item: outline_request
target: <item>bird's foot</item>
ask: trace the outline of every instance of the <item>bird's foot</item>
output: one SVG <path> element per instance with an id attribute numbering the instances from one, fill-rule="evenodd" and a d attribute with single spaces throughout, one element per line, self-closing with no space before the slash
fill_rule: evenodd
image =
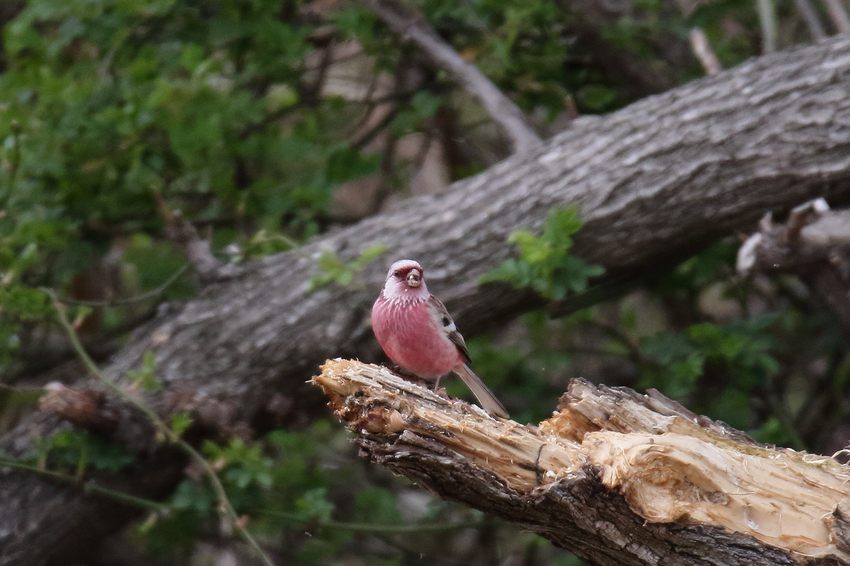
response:
<path id="1" fill-rule="evenodd" d="M 433 388 L 433 392 L 439 396 L 449 400 L 453 399 L 449 396 L 445 387 L 441 388 L 440 385 L 441 378 L 437 378 L 436 382 L 434 384 Z"/>

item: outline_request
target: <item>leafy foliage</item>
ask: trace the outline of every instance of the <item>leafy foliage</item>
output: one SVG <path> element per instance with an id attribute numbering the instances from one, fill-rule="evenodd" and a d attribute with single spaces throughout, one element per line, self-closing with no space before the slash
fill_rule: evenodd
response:
<path id="1" fill-rule="evenodd" d="M 176 434 L 178 438 L 182 436 L 191 425 L 193 420 L 190 414 L 185 412 L 178 412 L 171 415 L 170 429 Z"/>
<path id="2" fill-rule="evenodd" d="M 582 225 L 575 207 L 550 212 L 540 237 L 526 230 L 516 230 L 508 237 L 508 242 L 516 244 L 519 250 L 519 258 L 507 260 L 481 280 L 482 282 L 495 281 L 507 281 L 517 288 L 528 287 L 545 297 L 554 300 L 562 300 L 568 292 L 582 292 L 587 288 L 589 279 L 604 274 L 604 268 L 597 265 L 589 265 L 582 260 L 568 253 L 573 244 L 571 236 L 578 232 Z"/>
<path id="3" fill-rule="evenodd" d="M 723 326 L 710 323 L 694 324 L 681 333 L 663 332 L 645 339 L 641 342 L 641 352 L 646 359 L 658 363 L 656 367 L 649 366 L 644 369 L 642 385 L 661 389 L 674 398 L 683 398 L 695 392 L 699 379 L 705 375 L 707 366 L 714 365 L 735 376 L 734 387 L 746 394 L 755 386 L 764 384 L 769 377 L 778 374 L 779 363 L 774 354 L 778 346 L 777 341 L 764 331 L 777 319 L 777 315 L 769 314 Z M 744 428 L 747 424 L 732 422 Z"/>
<path id="4" fill-rule="evenodd" d="M 402 540 L 414 533 L 423 541 L 430 540 L 439 547 L 441 533 L 479 523 L 480 514 L 451 506 L 412 490 L 408 483 L 384 473 L 378 473 L 378 485 L 363 477 L 345 434 L 327 420 L 320 420 L 304 432 L 272 431 L 263 441 L 248 444 L 236 439 L 220 446 L 208 442 L 203 449 L 224 480 L 230 498 L 240 513 L 248 513 L 252 516 L 251 529 L 261 535 L 284 536 L 294 541 L 292 560 L 299 564 L 319 564 L 345 556 L 363 542 L 362 537 L 388 541 Z M 188 553 L 196 536 L 217 519 L 215 494 L 205 482 L 186 479 L 178 487 L 169 502 L 172 512 L 167 516 L 156 515 L 143 523 L 138 535 L 147 547 L 162 557 L 180 558 Z M 402 497 L 412 501 L 414 494 L 420 508 L 411 518 L 412 509 L 405 507 Z M 401 564 L 409 553 L 399 549 L 389 555 Z M 352 533 L 364 533 L 356 538 Z"/>
<path id="5" fill-rule="evenodd" d="M 116 472 L 132 464 L 135 459 L 135 455 L 123 445 L 117 442 L 93 435 L 85 431 L 69 430 L 64 430 L 49 438 L 41 439 L 36 443 L 36 451 L 21 460 L 35 462 L 41 467 L 66 471 L 81 477 L 89 468 L 95 470 Z"/>
<path id="6" fill-rule="evenodd" d="M 143 354 L 141 367 L 136 370 L 132 370 L 128 371 L 127 376 L 135 388 L 138 387 L 143 391 L 147 393 L 152 393 L 158 391 L 162 388 L 162 383 L 156 378 L 155 373 L 156 366 L 155 353 L 148 351 Z"/>
<path id="7" fill-rule="evenodd" d="M 198 222 L 221 227 L 214 239 L 225 244 L 252 237 L 232 229 L 240 221 L 275 232 L 286 217 L 290 231 L 307 236 L 317 231 L 335 185 L 374 172 L 380 160 L 347 146 L 337 125 L 346 123 L 346 106 L 339 98 L 320 99 L 304 80 L 304 59 L 316 50 L 310 36 L 317 26 L 297 18 L 279 19 L 280 14 L 296 7 L 291 2 L 230 0 L 203 5 L 188 1 L 105 2 L 31 0 L 5 31 L 5 51 L 9 63 L 0 77 L 0 160 L 0 270 L 0 300 L 5 306 L 0 329 L 0 370 L 8 364 L 28 324 L 46 318 L 45 300 L 32 286 L 71 287 L 80 283 L 80 272 L 111 250 L 122 256 L 118 268 L 124 282 L 110 293 L 131 293 L 135 284 L 152 289 L 179 266 L 153 259 L 168 253 L 170 245 L 159 237 L 163 228 L 156 201 L 160 198 Z M 139 313 L 126 310 L 105 320 L 114 327 Z M 151 252 L 133 255 L 134 244 L 142 238 Z M 189 289 L 182 288 L 171 297 L 187 296 Z"/>
<path id="8" fill-rule="evenodd" d="M 343 263 L 333 252 L 323 252 L 319 259 L 319 273 L 311 281 L 311 290 L 333 283 L 341 287 L 350 286 L 354 281 L 356 276 L 373 260 L 385 252 L 387 248 L 381 244 L 375 244 L 368 247 L 355 259 L 348 263 Z"/>

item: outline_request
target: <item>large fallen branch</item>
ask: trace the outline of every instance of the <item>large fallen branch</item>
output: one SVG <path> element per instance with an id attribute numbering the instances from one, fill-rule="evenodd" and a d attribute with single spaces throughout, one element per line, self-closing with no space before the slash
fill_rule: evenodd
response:
<path id="1" fill-rule="evenodd" d="M 659 394 L 644 396 L 624 388 L 613 389 L 574 379 L 556 414 L 536 427 L 490 417 L 481 409 L 461 401 L 452 401 L 402 379 L 382 367 L 339 359 L 327 362 L 313 380 L 330 398 L 330 407 L 358 436 L 361 455 L 417 482 L 444 499 L 460 502 L 527 527 L 592 564 L 618 565 L 701 564 L 748 566 L 809 563 L 850 564 L 847 508 L 850 498 L 850 469 L 832 459 L 757 444 L 746 435 L 693 413 Z"/>
<path id="2" fill-rule="evenodd" d="M 474 177 L 453 185 L 449 194 L 412 199 L 397 208 L 317 240 L 298 251 L 267 258 L 248 268 L 238 279 L 211 285 L 186 305 L 167 305 L 159 318 L 139 330 L 103 372 L 116 381 L 140 364 L 143 353 L 154 351 L 163 390 L 147 399 L 163 417 L 173 411 L 190 411 L 201 435 L 249 435 L 272 426 L 311 419 L 321 408 L 320 396 L 303 391 L 303 382 L 324 359 L 339 356 L 379 359 L 378 349 L 368 325 L 368 312 L 391 260 L 409 256 L 424 263 L 430 287 L 443 299 L 467 337 L 542 304 L 527 293 L 498 284 L 478 285 L 479 278 L 515 252 L 505 241 L 512 230 L 539 228 L 552 208 L 576 204 L 587 222 L 575 240 L 574 253 L 608 269 L 608 281 L 652 273 L 733 231 L 749 229 L 766 211 L 784 211 L 818 194 L 836 203 L 850 194 L 850 40 L 838 39 L 750 61 L 741 66 L 642 101 L 606 117 L 584 117 L 573 122 L 569 130 L 533 150 L 511 158 Z M 113 502 L 98 500 L 25 474 L 0 474 L 0 565 L 37 566 L 56 559 L 66 563 L 134 516 Z M 169 492 L 180 478 L 181 462 L 162 460 L 144 438 L 139 440 L 140 457 L 133 467 L 111 477 L 117 485 L 149 497 Z M 358 286 L 310 289 L 321 252 L 328 251 L 347 261 L 377 242 L 387 246 L 387 256 L 366 267 Z M 0 450 L 16 456 L 30 449 L 34 437 L 54 431 L 59 419 L 43 415 L 27 419 L 0 440 Z M 113 432 L 123 439 L 140 426 L 129 418 L 118 420 Z"/>

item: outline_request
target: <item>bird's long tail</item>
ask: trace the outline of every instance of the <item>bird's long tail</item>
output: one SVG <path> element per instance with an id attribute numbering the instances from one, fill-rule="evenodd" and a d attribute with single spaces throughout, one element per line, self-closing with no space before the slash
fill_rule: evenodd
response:
<path id="1" fill-rule="evenodd" d="M 510 417 L 502 404 L 490 390 L 474 372 L 465 364 L 460 364 L 453 370 L 466 384 L 475 396 L 482 407 L 491 415 L 506 418 Z"/>

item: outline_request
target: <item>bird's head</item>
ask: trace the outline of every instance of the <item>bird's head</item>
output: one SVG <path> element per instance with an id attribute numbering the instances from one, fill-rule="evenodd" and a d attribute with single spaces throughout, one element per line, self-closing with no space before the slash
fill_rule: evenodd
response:
<path id="1" fill-rule="evenodd" d="M 388 292 L 393 292 L 400 293 L 423 289 L 425 288 L 424 275 L 424 271 L 419 263 L 412 260 L 406 259 L 397 261 L 393 263 L 388 272 L 385 287 Z"/>

